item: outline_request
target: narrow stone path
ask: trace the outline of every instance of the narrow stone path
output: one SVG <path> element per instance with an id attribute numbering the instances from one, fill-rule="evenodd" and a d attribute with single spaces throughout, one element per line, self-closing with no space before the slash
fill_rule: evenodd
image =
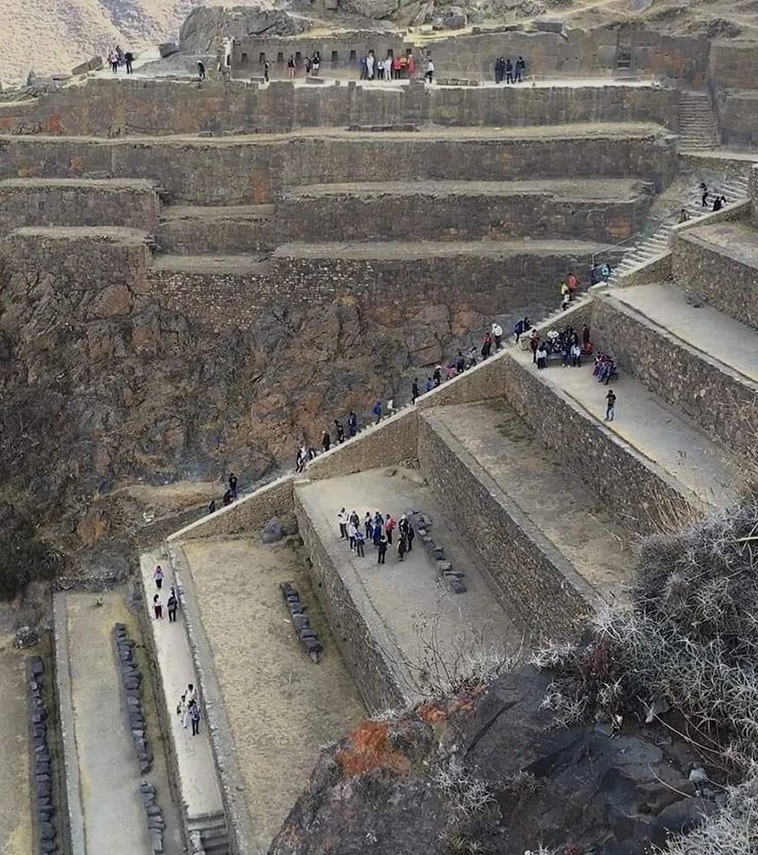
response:
<path id="1" fill-rule="evenodd" d="M 146 816 L 138 788 L 141 779 L 123 704 L 120 677 L 110 633 L 115 622 L 128 622 L 130 617 L 120 593 L 110 592 L 101 594 L 68 594 L 66 600 L 74 731 L 79 766 L 86 852 L 92 855 L 139 855 L 152 852 L 147 829 Z"/>

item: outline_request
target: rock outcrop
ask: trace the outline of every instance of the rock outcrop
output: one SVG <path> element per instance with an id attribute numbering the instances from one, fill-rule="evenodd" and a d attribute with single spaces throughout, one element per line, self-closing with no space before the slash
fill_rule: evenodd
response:
<path id="1" fill-rule="evenodd" d="M 539 708 L 551 677 L 526 667 L 498 678 L 488 690 L 472 688 L 444 701 L 423 704 L 411 713 L 381 721 L 365 721 L 342 741 L 324 751 L 309 784 L 272 845 L 269 855 L 340 855 L 357 852 L 402 855 L 412 852 L 445 855 L 452 852 L 483 852 L 516 855 L 544 846 L 561 853 L 592 851 L 598 855 L 628 855 L 643 852 L 649 843 L 662 844 L 669 833 L 690 829 L 715 807 L 711 794 L 699 791 L 687 775 L 697 761 L 690 748 L 673 740 L 665 729 L 643 729 L 633 726 L 614 737 L 605 725 L 582 724 L 567 728 L 553 727 L 549 713 Z"/>

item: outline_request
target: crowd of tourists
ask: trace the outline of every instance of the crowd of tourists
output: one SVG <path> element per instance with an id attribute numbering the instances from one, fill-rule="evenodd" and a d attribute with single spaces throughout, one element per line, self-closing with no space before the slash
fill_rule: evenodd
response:
<path id="1" fill-rule="evenodd" d="M 519 56 L 514 62 L 511 58 L 500 57 L 496 59 L 494 66 L 494 76 L 496 84 L 504 83 L 509 84 L 515 84 L 523 81 L 525 77 L 526 67 L 526 63 L 523 57 Z"/>
<path id="2" fill-rule="evenodd" d="M 229 505 L 238 499 L 238 480 L 236 475 L 232 471 L 228 478 L 227 485 L 228 485 L 222 497 L 222 506 L 224 507 Z M 217 504 L 214 497 L 209 503 L 208 508 L 208 513 L 214 513 L 217 509 Z"/>
<path id="3" fill-rule="evenodd" d="M 348 512 L 344 506 L 337 515 L 340 540 L 344 540 L 352 553 L 361 558 L 365 557 L 366 544 L 369 543 L 377 555 L 377 564 L 385 564 L 387 553 L 390 548 L 396 549 L 399 562 L 403 561 L 406 554 L 412 551 L 415 531 L 411 522 L 405 514 L 396 519 L 388 512 L 385 516 L 377 510 L 374 514 L 367 510 L 362 520 L 355 510 Z"/>

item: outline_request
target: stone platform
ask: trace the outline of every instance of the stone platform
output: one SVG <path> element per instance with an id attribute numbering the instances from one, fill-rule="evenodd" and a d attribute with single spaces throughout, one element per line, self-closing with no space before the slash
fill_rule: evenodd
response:
<path id="1" fill-rule="evenodd" d="M 274 205 L 257 205 L 216 207 L 208 206 L 169 206 L 163 209 L 157 229 L 156 238 L 162 251 L 171 254 L 195 256 L 205 254 L 229 255 L 240 252 L 257 252 L 273 249 L 276 229 L 272 219 L 275 210 Z"/>
<path id="2" fill-rule="evenodd" d="M 443 665 L 451 670 L 466 666 L 468 659 L 492 651 L 518 652 L 523 638 L 522 627 L 500 607 L 473 555 L 465 549 L 452 526 L 449 514 L 442 512 L 438 502 L 413 469 L 407 476 L 400 468 L 393 475 L 380 469 L 328 480 L 297 484 L 295 501 L 300 531 L 312 562 L 312 574 L 327 617 L 342 646 L 343 654 L 371 709 L 377 710 L 415 700 L 429 681 L 440 681 Z M 355 509 L 362 521 L 367 510 L 397 517 L 412 506 L 431 516 L 434 541 L 444 547 L 454 567 L 462 569 L 467 592 L 457 595 L 440 582 L 434 564 L 417 536 L 412 552 L 400 563 L 395 547 L 388 550 L 386 564 L 378 566 L 375 549 L 367 543 L 364 558 L 357 557 L 339 537 L 337 514 L 341 508 Z"/>

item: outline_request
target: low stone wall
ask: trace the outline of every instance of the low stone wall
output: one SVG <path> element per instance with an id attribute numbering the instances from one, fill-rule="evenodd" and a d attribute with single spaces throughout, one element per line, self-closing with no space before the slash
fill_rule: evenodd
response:
<path id="1" fill-rule="evenodd" d="M 151 232 L 155 230 L 158 223 L 160 200 L 149 182 L 135 181 L 110 182 L 23 180 L 0 181 L 0 237 L 19 227 L 32 226 L 115 226 L 132 228 Z"/>
<path id="2" fill-rule="evenodd" d="M 446 191 L 443 186 L 416 189 L 370 191 L 345 189 L 326 193 L 319 188 L 286 193 L 277 206 L 278 233 L 305 241 L 400 240 L 505 240 L 517 238 L 567 238 L 612 243 L 628 238 L 640 231 L 653 196 L 637 190 L 620 199 L 571 198 L 549 190 L 491 190 L 473 185 L 469 191 Z"/>
<path id="3" fill-rule="evenodd" d="M 601 599 L 484 470 L 443 425 L 435 424 L 422 415 L 419 419 L 419 456 L 422 472 L 456 528 L 468 551 L 489 579 L 498 598 L 507 610 L 515 608 L 527 628 L 536 637 L 559 639 L 578 638 L 590 613 L 600 606 Z"/>
<path id="4" fill-rule="evenodd" d="M 357 602 L 354 598 L 360 594 L 358 586 L 348 586 L 343 579 L 332 561 L 296 491 L 295 496 L 295 510 L 300 534 L 310 559 L 309 573 L 323 610 L 327 617 L 333 634 L 339 645 L 342 656 L 351 672 L 366 706 L 374 712 L 405 706 L 409 699 L 399 666 L 393 659 L 394 645 L 378 621 L 371 621 L 373 610 L 369 603 Z"/>
<path id="5" fill-rule="evenodd" d="M 290 81 L 273 81 L 265 87 L 239 81 L 207 81 L 202 84 L 188 81 L 132 79 L 95 79 L 26 101 L 0 103 L 0 133 L 47 134 L 112 137 L 145 134 L 246 133 L 279 132 L 305 128 L 374 125 L 520 126 L 577 123 L 651 121 L 678 130 L 678 92 L 658 86 L 559 86 L 536 90 L 528 86 L 497 89 L 428 87 L 419 79 L 401 87 L 380 87 L 368 81 L 334 85 L 295 85 Z"/>
<path id="6" fill-rule="evenodd" d="M 283 137 L 166 140 L 154 139 L 102 140 L 28 136 L 0 137 L 0 178 L 36 177 L 53 178 L 140 178 L 158 182 L 168 203 L 195 205 L 245 205 L 274 201 L 287 186 L 320 183 L 415 181 L 429 179 L 502 181 L 540 178 L 609 177 L 633 177 L 653 182 L 658 190 L 668 185 L 677 171 L 675 139 L 654 129 L 636 126 L 601 128 L 590 134 L 581 128 L 551 129 L 540 135 L 491 132 L 481 135 L 365 133 Z"/>
<path id="7" fill-rule="evenodd" d="M 211 536 L 254 535 L 266 526 L 272 518 L 280 518 L 293 512 L 293 476 L 286 476 L 257 490 L 253 494 L 243 497 L 231 505 L 222 508 L 171 534 L 168 538 L 169 543 L 179 543 L 183 541 Z"/>
<path id="8" fill-rule="evenodd" d="M 689 416 L 729 449 L 753 451 L 758 433 L 758 396 L 756 384 L 711 359 L 706 352 L 696 350 L 663 329 L 651 324 L 645 318 L 607 295 L 593 302 L 592 331 L 593 341 L 598 348 L 612 353 L 622 369 L 630 371 L 656 394 Z"/>
<path id="9" fill-rule="evenodd" d="M 729 90 L 718 93 L 716 101 L 716 109 L 722 145 L 738 148 L 758 148 L 758 91 Z"/>
<path id="10" fill-rule="evenodd" d="M 194 213 L 184 216 L 171 209 L 165 211 L 156 232 L 156 241 L 162 252 L 183 255 L 231 255 L 243 252 L 247 254 L 272 251 L 277 241 L 281 241 L 284 237 L 271 217 L 253 217 L 244 213 L 236 213 L 238 209 L 233 208 L 226 214 L 218 213 L 218 209 L 192 209 Z"/>
<path id="11" fill-rule="evenodd" d="M 705 510 L 693 494 L 684 495 L 663 470 L 583 412 L 578 404 L 557 389 L 547 391 L 536 373 L 507 356 L 503 361 L 507 400 L 532 429 L 536 438 L 558 453 L 588 486 L 618 514 L 621 523 L 636 533 L 646 534 L 670 523 L 673 515 L 690 515 L 692 511 L 699 514 Z"/>
<path id="12" fill-rule="evenodd" d="M 758 268 L 747 264 L 723 247 L 719 247 L 705 240 L 694 229 L 675 235 L 672 240 L 672 268 L 675 281 L 685 292 L 694 294 L 719 311 L 758 330 L 758 290 L 755 285 Z"/>

